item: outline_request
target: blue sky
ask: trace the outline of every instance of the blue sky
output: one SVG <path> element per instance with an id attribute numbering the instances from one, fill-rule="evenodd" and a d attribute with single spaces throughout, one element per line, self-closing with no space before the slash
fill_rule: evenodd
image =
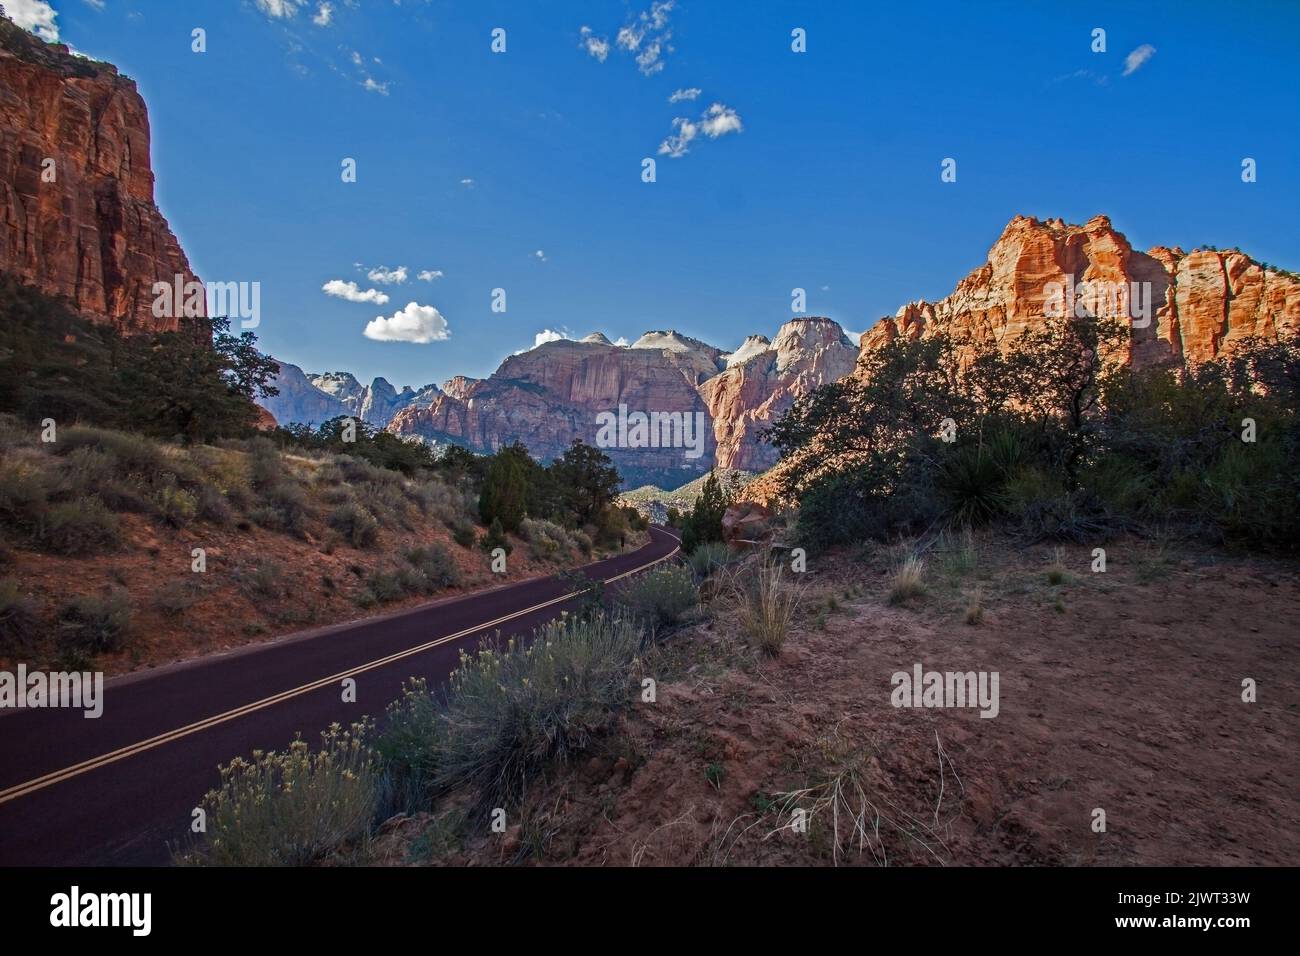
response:
<path id="1" fill-rule="evenodd" d="M 791 314 L 790 289 L 808 289 L 808 310 L 860 332 L 910 299 L 941 297 L 983 257 L 1006 223 L 1016 213 L 1079 222 L 1105 212 L 1135 245 L 1235 245 L 1263 260 L 1300 270 L 1300 83 L 1300 4 L 1050 3 L 797 3 L 678 0 L 652 14 L 651 0 L 568 2 L 333 0 L 325 17 L 317 0 L 49 0 L 61 40 L 135 77 L 150 109 L 158 200 L 201 278 L 262 283 L 260 342 L 268 352 L 311 371 L 342 370 L 416 386 L 458 373 L 483 376 L 546 328 L 632 339 L 648 328 L 673 328 L 730 349 L 750 333 L 772 334 Z M 423 344 L 366 338 L 367 323 L 402 311 L 409 301 L 446 319 L 449 337 Z M 333 279 L 385 293 L 387 304 L 349 302 L 321 291 Z M 376 266 L 407 267 L 407 282 L 384 285 L 366 276 Z M 684 156 L 660 153 L 661 143 L 691 129 Z M 1240 182 L 1243 156 L 1258 161 L 1258 182 Z M 957 159 L 957 182 L 940 182 L 940 162 Z M 657 182 L 641 182 L 642 158 L 657 159 Z M 807 53 L 791 52 L 791 29 L 806 30 Z M 194 27 L 206 29 L 207 53 L 190 51 Z M 357 160 L 357 183 L 341 182 L 340 163 Z M 491 312 L 492 289 L 506 289 L 507 312 Z M 506 29 L 506 53 L 489 49 L 495 27 Z M 1106 53 L 1091 52 L 1096 27 L 1106 29 Z M 669 102 L 674 91 L 696 89 L 698 97 Z M 43 0 L 6 0 L 34 10 Z"/>

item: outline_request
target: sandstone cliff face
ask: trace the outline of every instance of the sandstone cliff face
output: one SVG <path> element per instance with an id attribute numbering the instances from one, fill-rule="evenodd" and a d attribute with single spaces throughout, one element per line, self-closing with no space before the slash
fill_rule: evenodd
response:
<path id="1" fill-rule="evenodd" d="M 769 347 L 759 350 L 760 336 L 753 336 L 730 358 L 727 369 L 699 388 L 712 416 L 717 449 L 718 466 L 756 472 L 769 467 L 777 461 L 777 451 L 757 438 L 763 429 L 775 422 L 796 400 L 823 385 L 846 377 L 854 368 L 859 352 L 837 323 L 825 318 L 800 318 L 785 324 Z"/>
<path id="2" fill-rule="evenodd" d="M 51 294 L 64 295 L 86 316 L 130 332 L 175 329 L 177 319 L 154 317 L 152 286 L 155 281 L 194 281 L 187 258 L 155 204 L 147 109 L 132 80 L 119 76 L 113 66 L 73 57 L 64 46 L 45 43 L 0 17 L 0 268 Z M 43 181 L 46 168 L 52 168 L 54 182 Z"/>
<path id="3" fill-rule="evenodd" d="M 1148 324 L 1133 323 L 1128 358 L 1139 366 L 1164 362 L 1204 361 L 1222 354 L 1236 340 L 1252 334 L 1268 338 L 1300 325 L 1300 282 L 1291 274 L 1264 268 L 1239 251 L 1184 251 L 1156 246 L 1148 254 L 1135 250 L 1103 215 L 1081 226 L 1017 216 L 1011 221 L 990 251 L 986 262 L 961 281 L 951 295 L 935 303 L 916 301 L 903 306 L 894 317 L 882 319 L 862 337 L 864 352 L 901 335 L 920 338 L 943 330 L 955 336 L 1007 344 L 1025 330 L 1045 322 L 1053 305 L 1054 287 L 1087 282 L 1079 297 L 1089 314 L 1113 314 L 1108 290 L 1124 288 L 1150 294 L 1151 312 Z"/>

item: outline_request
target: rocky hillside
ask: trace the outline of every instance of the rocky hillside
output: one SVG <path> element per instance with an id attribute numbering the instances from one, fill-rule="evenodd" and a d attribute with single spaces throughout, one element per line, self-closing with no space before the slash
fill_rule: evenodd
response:
<path id="1" fill-rule="evenodd" d="M 892 317 L 883 318 L 863 336 L 862 349 L 869 350 L 900 335 L 923 337 L 940 331 L 1003 342 L 1042 322 L 1059 301 L 1056 290 L 1071 282 L 1091 284 L 1077 294 L 1090 314 L 1105 315 L 1110 309 L 1109 289 L 1135 289 L 1150 296 L 1150 315 L 1133 322 L 1129 359 L 1140 365 L 1213 359 L 1240 338 L 1253 334 L 1267 338 L 1300 325 L 1300 276 L 1259 263 L 1238 250 L 1203 249 L 1187 253 L 1180 248 L 1156 247 L 1145 253 L 1134 249 L 1106 216 L 1097 216 L 1080 226 L 1019 216 L 1012 219 L 988 254 L 987 261 L 961 281 L 951 295 L 934 303 L 919 301 L 906 304 Z"/>
<path id="2" fill-rule="evenodd" d="M 133 81 L 118 74 L 114 66 L 74 56 L 62 44 L 47 44 L 0 16 L 0 269 L 47 293 L 65 296 L 88 317 L 130 331 L 174 329 L 176 318 L 156 318 L 152 311 L 154 281 L 194 280 L 186 256 L 154 202 L 154 178 L 150 163 L 150 133 L 146 107 Z"/>
<path id="3" fill-rule="evenodd" d="M 454 380 L 427 405 L 415 403 L 397 413 L 387 427 L 394 433 L 463 444 L 480 451 L 490 451 L 517 440 L 544 459 L 561 453 L 576 437 L 597 445 L 601 413 L 657 412 L 702 414 L 705 432 L 700 448 L 605 448 L 631 484 L 645 482 L 673 488 L 715 467 L 757 469 L 768 467 L 776 460 L 773 450 L 759 441 L 759 432 L 798 397 L 824 383 L 841 378 L 852 370 L 858 351 L 836 322 L 823 318 L 799 318 L 782 325 L 774 341 L 753 335 L 732 354 L 672 330 L 648 332 L 630 346 L 616 346 L 598 332 L 584 339 L 549 342 L 508 358 L 487 380 Z"/>

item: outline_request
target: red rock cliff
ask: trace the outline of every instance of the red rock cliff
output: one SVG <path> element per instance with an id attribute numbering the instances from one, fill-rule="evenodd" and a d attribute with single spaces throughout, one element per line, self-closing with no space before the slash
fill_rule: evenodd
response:
<path id="1" fill-rule="evenodd" d="M 132 80 L 119 75 L 113 66 L 72 56 L 63 45 L 45 43 L 0 17 L 0 268 L 48 293 L 66 296 L 78 309 L 97 321 L 108 322 L 128 332 L 176 328 L 175 318 L 157 319 L 152 312 L 152 286 L 155 281 L 194 280 L 187 258 L 155 203 L 147 109 Z M 54 182 L 47 181 L 49 164 L 52 159 Z"/>
<path id="2" fill-rule="evenodd" d="M 1279 332 L 1300 327 L 1300 280 L 1293 274 L 1264 266 L 1239 251 L 1200 250 L 1188 254 L 1177 248 L 1155 247 L 1147 253 L 1135 250 L 1105 215 L 1095 217 L 1081 226 L 1017 216 L 1009 223 L 989 253 L 986 262 L 959 282 L 953 293 L 938 302 L 915 301 L 902 307 L 893 318 L 883 318 L 862 337 L 862 349 L 870 350 L 899 335 L 926 336 L 941 330 L 986 341 L 1008 342 L 1022 331 L 1046 321 L 1054 285 L 1089 283 L 1094 289 L 1135 288 L 1150 290 L 1151 312 L 1148 323 L 1133 324 L 1129 358 L 1139 366 L 1162 362 L 1205 361 L 1232 347 L 1233 341 L 1252 334 L 1273 339 Z M 1109 315 L 1109 304 L 1099 299 L 1100 291 L 1081 291 L 1088 314 Z"/>

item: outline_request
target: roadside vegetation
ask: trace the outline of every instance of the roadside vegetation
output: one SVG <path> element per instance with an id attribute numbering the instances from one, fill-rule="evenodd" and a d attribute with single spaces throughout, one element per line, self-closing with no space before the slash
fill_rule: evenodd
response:
<path id="1" fill-rule="evenodd" d="M 436 449 L 350 419 L 261 429 L 254 399 L 274 393 L 275 362 L 257 351 L 253 333 L 232 334 L 226 319 L 184 320 L 176 332 L 126 337 L 82 319 L 61 302 L 0 276 L 0 508 L 0 661 L 133 667 L 304 626 L 347 619 L 368 610 L 493 581 L 492 553 L 499 547 L 508 554 L 505 577 L 552 572 L 642 544 L 648 522 L 614 501 L 621 478 L 605 454 L 578 442 L 549 465 L 537 462 L 518 443 L 486 457 L 452 446 Z"/>
<path id="2" fill-rule="evenodd" d="M 1103 541 L 1107 536 L 1174 529 L 1217 543 L 1293 553 L 1300 539 L 1300 336 L 1284 336 L 1280 341 L 1242 340 L 1228 357 L 1183 368 L 1153 367 L 1136 370 L 1112 360 L 1125 347 L 1126 330 L 1112 323 L 1088 319 L 1056 322 L 1024 334 L 1004 352 L 991 343 L 943 338 L 900 339 L 864 355 L 858 376 L 820 389 L 800 401 L 767 434 L 783 454 L 780 494 L 799 503 L 797 540 L 815 550 L 949 528 L 997 526 L 1026 541 Z"/>

